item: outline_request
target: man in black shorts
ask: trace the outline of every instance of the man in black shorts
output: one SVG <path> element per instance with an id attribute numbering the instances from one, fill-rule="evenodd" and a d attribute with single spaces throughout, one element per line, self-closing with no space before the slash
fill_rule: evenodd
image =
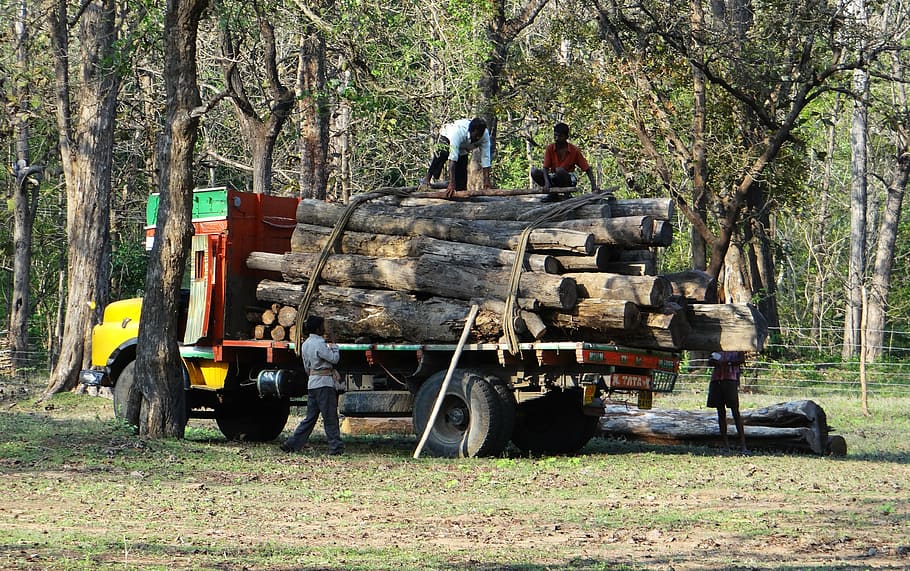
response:
<path id="1" fill-rule="evenodd" d="M 729 448 L 727 433 L 727 419 L 726 408 L 730 409 L 737 429 L 742 453 L 747 455 L 748 451 L 745 442 L 745 437 L 743 423 L 740 415 L 738 390 L 742 364 L 745 360 L 745 353 L 738 351 L 723 351 L 712 353 L 708 363 L 714 367 L 709 386 L 706 407 L 716 408 L 720 432 L 726 447 Z"/>

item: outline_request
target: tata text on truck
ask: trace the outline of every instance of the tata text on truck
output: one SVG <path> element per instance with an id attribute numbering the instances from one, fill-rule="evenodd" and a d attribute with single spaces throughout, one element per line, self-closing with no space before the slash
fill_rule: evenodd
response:
<path id="1" fill-rule="evenodd" d="M 251 252 L 287 253 L 294 228 L 298 199 L 246 193 L 220 188 L 197 190 L 193 197 L 193 235 L 187 266 L 180 350 L 184 365 L 189 417 L 213 418 L 226 438 L 267 442 L 278 437 L 286 425 L 291 406 L 305 403 L 306 377 L 291 340 L 253 339 L 247 317 L 248 308 L 257 306 L 256 286 L 262 279 L 281 279 L 275 272 L 248 269 L 245 260 Z M 649 408 L 653 393 L 672 391 L 680 361 L 676 353 L 570 340 L 521 343 L 519 353 L 511 354 L 505 345 L 485 343 L 465 345 L 423 450 L 441 456 L 483 456 L 500 454 L 510 441 L 521 450 L 536 453 L 571 453 L 580 450 L 595 433 L 605 399 L 624 399 Z M 423 433 L 457 345 L 446 344 L 366 344 L 341 341 L 338 369 L 343 372 L 347 391 L 340 397 L 340 413 L 349 417 L 412 416 L 415 432 Z M 141 298 L 111 302 L 92 334 L 92 368 L 82 372 L 82 383 L 112 387 L 115 414 L 130 424 L 138 425 L 142 400 L 135 385 L 135 361 Z M 154 239 L 158 196 L 152 196 L 147 207 L 147 248 Z"/>

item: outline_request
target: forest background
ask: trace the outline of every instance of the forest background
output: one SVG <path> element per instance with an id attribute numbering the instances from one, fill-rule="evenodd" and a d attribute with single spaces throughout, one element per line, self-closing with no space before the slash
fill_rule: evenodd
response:
<path id="1" fill-rule="evenodd" d="M 606 0 L 473 0 L 384 2 L 353 0 L 210 2 L 172 0 L 165 6 L 134 0 L 48 1 L 0 0 L 0 92 L 6 111 L 0 118 L 0 139 L 6 152 L 0 250 L 0 290 L 3 296 L 3 375 L 48 375 L 48 391 L 71 389 L 86 358 L 86 333 L 108 300 L 145 294 L 148 262 L 143 229 L 147 197 L 168 187 L 175 160 L 165 150 L 173 140 L 180 79 L 192 76 L 199 96 L 183 101 L 193 132 L 189 168 L 194 186 L 230 186 L 251 191 L 340 201 L 380 187 L 417 185 L 440 125 L 455 118 L 485 116 L 494 138 L 493 178 L 497 188 L 529 188 L 528 170 L 540 164 L 555 122 L 564 121 L 595 170 L 599 185 L 622 197 L 672 196 L 677 206 L 676 239 L 659 256 L 660 274 L 698 267 L 717 277 L 727 301 L 755 303 L 770 322 L 772 337 L 757 369 L 766 383 L 795 379 L 852 390 L 867 363 L 873 392 L 906 391 L 910 316 L 907 227 L 900 214 L 910 163 L 907 147 L 908 107 L 904 77 L 908 61 L 908 7 L 898 2 L 773 0 L 645 1 L 628 4 Z M 193 75 L 172 48 L 185 31 L 176 15 L 189 12 L 198 23 L 198 40 L 192 42 Z"/>

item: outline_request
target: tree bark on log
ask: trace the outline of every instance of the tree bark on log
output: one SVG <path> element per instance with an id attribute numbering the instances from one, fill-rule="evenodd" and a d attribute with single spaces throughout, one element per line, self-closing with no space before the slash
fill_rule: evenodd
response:
<path id="1" fill-rule="evenodd" d="M 672 199 L 666 198 L 640 198 L 636 199 L 617 199 L 610 202 L 611 216 L 615 218 L 618 217 L 641 216 L 650 216 L 657 220 L 673 221 L 675 217 L 675 207 Z"/>
<path id="2" fill-rule="evenodd" d="M 629 330 L 610 330 L 599 333 L 605 342 L 611 342 L 616 344 L 642 348 L 669 350 L 679 350 L 690 333 L 690 326 L 686 319 L 685 312 L 673 307 L 669 303 L 667 308 L 659 310 L 641 309 L 641 323 L 636 327 Z"/>
<path id="3" fill-rule="evenodd" d="M 705 303 L 712 304 L 717 302 L 717 283 L 715 278 L 706 272 L 696 269 L 675 273 L 663 274 L 663 277 L 670 281 L 673 295 L 679 296 L 688 303 Z"/>
<path id="4" fill-rule="evenodd" d="M 579 329 L 587 329 L 596 331 L 613 330 L 630 330 L 638 326 L 641 321 L 641 315 L 637 306 L 632 302 L 620 300 L 592 299 L 580 299 L 573 310 L 563 311 L 544 311 L 545 320 L 558 327 L 574 330 Z"/>
<path id="5" fill-rule="evenodd" d="M 562 221 L 547 222 L 547 227 L 586 233 L 593 235 L 595 244 L 600 245 L 617 246 L 625 248 L 639 248 L 650 245 L 653 239 L 654 221 L 651 217 L 624 217 L 622 218 L 598 219 L 577 219 Z"/>
<path id="6" fill-rule="evenodd" d="M 467 220 L 491 220 L 528 221 L 536 219 L 554 208 L 555 204 L 548 204 L 510 199 L 480 202 L 422 199 L 404 199 L 396 206 L 374 202 L 362 208 L 384 214 L 403 215 L 418 218 L 449 218 Z M 599 202 L 584 204 L 561 218 L 611 218 L 611 211 L 608 200 L 604 199 Z"/>
<path id="7" fill-rule="evenodd" d="M 740 411 L 745 427 L 747 448 L 810 452 L 819 455 L 831 454 L 841 456 L 846 454 L 846 444 L 842 437 L 832 436 L 823 409 L 812 401 L 803 400 L 776 404 L 760 409 Z M 630 409 L 622 405 L 608 405 L 600 422 L 601 435 L 664 444 L 677 444 L 723 446 L 723 440 L 720 435 L 715 410 L 689 411 L 663 409 L 645 410 Z M 735 439 L 735 427 L 732 416 L 728 416 L 729 435 Z"/>
<path id="8" fill-rule="evenodd" d="M 598 272 L 563 273 L 563 277 L 569 277 L 575 280 L 579 290 L 579 298 L 590 298 L 616 300 L 627 300 L 642 306 L 656 307 L 663 306 L 672 293 L 670 282 L 661 276 L 631 276 Z"/>
<path id="9" fill-rule="evenodd" d="M 562 272 L 603 271 L 616 254 L 614 247 L 602 245 L 598 245 L 593 254 L 587 256 L 577 255 L 557 255 L 553 256 L 557 262 Z"/>
<path id="10" fill-rule="evenodd" d="M 321 285 L 310 309 L 311 314 L 324 316 L 329 327 L 339 340 L 382 341 L 456 343 L 459 339 L 470 309 L 470 302 L 437 297 L 421 300 L 412 295 L 393 291 L 369 290 Z M 257 285 L 257 298 L 264 301 L 277 301 L 287 305 L 299 304 L 305 291 L 304 285 L 264 280 Z M 502 333 L 500 315 L 481 308 L 471 333 L 472 342 L 497 342 Z"/>
<path id="11" fill-rule="evenodd" d="M 426 236 L 400 236 L 348 231 L 346 230 L 332 253 L 356 254 L 387 258 L 419 257 L 425 254 L 447 255 L 453 263 L 475 267 L 512 266 L 516 257 L 515 251 L 486 246 L 441 240 Z M 327 227 L 305 224 L 297 224 L 291 239 L 291 252 L 318 253 L 324 249 L 333 229 Z M 539 254 L 529 254 L 526 261 L 531 270 L 555 274 L 559 272 L 559 264 L 554 256 Z"/>
<path id="12" fill-rule="evenodd" d="M 352 213 L 345 230 L 382 234 L 417 236 L 427 236 L 448 241 L 516 250 L 520 242 L 520 237 L 527 224 L 520 222 L 498 221 L 468 221 L 450 218 L 429 219 L 404 217 L 400 215 L 386 215 L 359 208 Z M 595 247 L 594 240 L 590 233 L 552 227 L 533 230 L 529 238 L 529 245 L 532 250 L 562 250 L 587 254 L 592 253 Z M 298 206 L 296 219 L 298 223 L 334 227 L 346 207 L 315 200 L 302 200 Z"/>
<path id="13" fill-rule="evenodd" d="M 417 292 L 458 299 L 486 298 L 505 299 L 510 276 L 509 269 L 480 269 L 449 264 L 445 258 L 427 255 L 417 259 L 391 259 L 339 254 L 329 257 L 319 277 L 328 284 L 349 287 L 365 287 L 398 291 Z M 562 276 L 531 272 L 523 272 L 519 281 L 518 293 L 520 297 L 536 299 L 544 307 L 567 309 L 573 307 L 577 300 L 577 287 L 574 280 Z M 277 263 L 285 280 L 295 284 L 309 280 L 318 258 L 318 254 L 302 253 L 290 253 L 283 255 L 254 252 L 247 258 L 247 266 L 252 269 L 274 270 Z"/>
<path id="14" fill-rule="evenodd" d="M 692 327 L 681 348 L 690 350 L 711 351 L 721 350 L 728 351 L 761 352 L 768 335 L 768 327 L 765 319 L 755 306 L 748 304 L 689 304 L 685 309 L 687 319 Z"/>

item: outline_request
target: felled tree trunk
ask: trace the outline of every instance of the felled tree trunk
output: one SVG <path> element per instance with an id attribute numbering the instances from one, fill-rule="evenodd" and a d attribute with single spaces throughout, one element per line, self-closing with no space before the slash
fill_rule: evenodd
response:
<path id="1" fill-rule="evenodd" d="M 522 222 L 498 221 L 491 220 L 469 221 L 452 218 L 414 218 L 401 215 L 387 215 L 359 207 L 352 214 L 345 229 L 370 233 L 415 236 L 427 236 L 443 240 L 507 249 L 516 249 L 520 243 L 520 237 L 527 224 Z M 534 230 L 529 237 L 529 244 L 532 250 L 561 250 L 589 254 L 593 252 L 595 245 L 592 234 L 553 227 Z M 314 200 L 302 200 L 297 208 L 297 223 L 334 227 L 346 207 Z"/>
<path id="2" fill-rule="evenodd" d="M 757 449 L 788 450 L 809 452 L 820 455 L 831 454 L 841 456 L 846 454 L 846 444 L 842 437 L 828 434 L 830 430 L 823 409 L 812 401 L 803 400 L 777 404 L 761 409 L 740 411 L 744 423 L 747 447 Z M 644 410 L 632 409 L 622 405 L 608 405 L 600 422 L 600 435 L 664 444 L 723 446 L 714 409 L 707 409 L 703 411 L 688 411 L 664 409 Z M 736 441 L 736 429 L 731 415 L 728 419 L 728 437 L 731 442 Z"/>
<path id="3" fill-rule="evenodd" d="M 673 295 L 679 296 L 689 303 L 717 303 L 717 283 L 715 278 L 706 272 L 694 269 L 686 271 L 666 274 L 662 275 L 671 283 Z"/>
<path id="4" fill-rule="evenodd" d="M 637 306 L 632 302 L 620 300 L 590 299 L 580 299 L 573 310 L 561 311 L 545 311 L 544 318 L 555 326 L 571 329 L 591 329 L 597 331 L 608 330 L 630 330 L 638 326 L 641 321 L 641 315 Z"/>
<path id="5" fill-rule="evenodd" d="M 470 302 L 436 297 L 418 300 L 415 296 L 399 292 L 378 290 L 369 290 L 321 285 L 310 309 L 310 314 L 325 316 L 330 328 L 339 340 L 367 342 L 365 341 L 411 342 L 416 339 L 426 342 L 453 343 L 458 342 L 470 309 Z M 299 304 L 305 292 L 305 285 L 265 280 L 257 285 L 257 298 L 266 301 L 273 301 L 290 305 Z M 471 332 L 473 342 L 497 342 L 501 334 L 500 315 L 481 308 Z"/>
<path id="6" fill-rule="evenodd" d="M 432 254 L 448 256 L 452 263 L 476 267 L 511 266 L 517 257 L 514 251 L 479 245 L 446 241 L 424 236 L 404 236 L 373 234 L 361 232 L 345 231 L 340 238 L 339 247 L 334 248 L 333 253 L 356 254 L 388 258 L 418 257 L 425 254 Z M 291 240 L 291 251 L 296 252 L 318 253 L 323 250 L 332 232 L 331 228 L 306 224 L 297 224 Z M 538 271 L 546 273 L 558 273 L 560 263 L 551 255 L 531 254 L 526 257 L 526 262 L 532 271 Z"/>
<path id="7" fill-rule="evenodd" d="M 658 307 L 664 305 L 671 293 L 671 285 L 667 280 L 659 276 L 630 276 L 598 272 L 579 272 L 562 274 L 575 280 L 579 290 L 579 297 L 616 300 L 627 300 L 643 306 Z"/>
<path id="8" fill-rule="evenodd" d="M 409 216 L 421 218 L 451 218 L 467 220 L 533 220 L 551 211 L 557 205 L 518 200 L 501 200 L 493 202 L 471 202 L 431 199 L 419 199 L 407 198 L 400 201 L 401 207 L 389 206 L 374 202 L 365 208 L 385 214 L 391 213 L 398 215 L 405 213 Z M 611 211 L 608 200 L 582 205 L 563 217 L 580 218 L 611 218 Z"/>
<path id="9" fill-rule="evenodd" d="M 319 278 L 331 285 L 374 288 L 410 292 L 422 292 L 427 294 L 466 300 L 477 298 L 505 299 L 508 295 L 507 288 L 510 274 L 508 269 L 483 269 L 460 266 L 449 263 L 445 257 L 423 256 L 418 259 L 392 259 L 340 254 L 329 256 Z M 538 300 L 542 306 L 564 309 L 573 308 L 577 299 L 577 288 L 574 280 L 560 276 L 525 271 L 521 276 L 518 289 L 518 296 Z M 247 266 L 252 269 L 273 270 L 279 268 L 286 282 L 297 283 L 308 281 L 318 259 L 318 254 L 302 253 L 290 253 L 283 255 L 254 252 L 247 258 Z"/>
<path id="10" fill-rule="evenodd" d="M 675 208 L 672 199 L 666 198 L 641 198 L 637 199 L 618 199 L 610 202 L 611 216 L 616 217 L 639 216 L 649 216 L 657 220 L 661 220 L 672 221 L 675 216 Z"/>
<path id="11" fill-rule="evenodd" d="M 760 312 L 750 304 L 690 304 L 685 307 L 686 317 L 691 327 L 691 331 L 684 341 L 683 348 L 691 350 L 713 351 L 717 350 L 755 352 L 761 351 L 768 334 L 767 322 Z"/>

